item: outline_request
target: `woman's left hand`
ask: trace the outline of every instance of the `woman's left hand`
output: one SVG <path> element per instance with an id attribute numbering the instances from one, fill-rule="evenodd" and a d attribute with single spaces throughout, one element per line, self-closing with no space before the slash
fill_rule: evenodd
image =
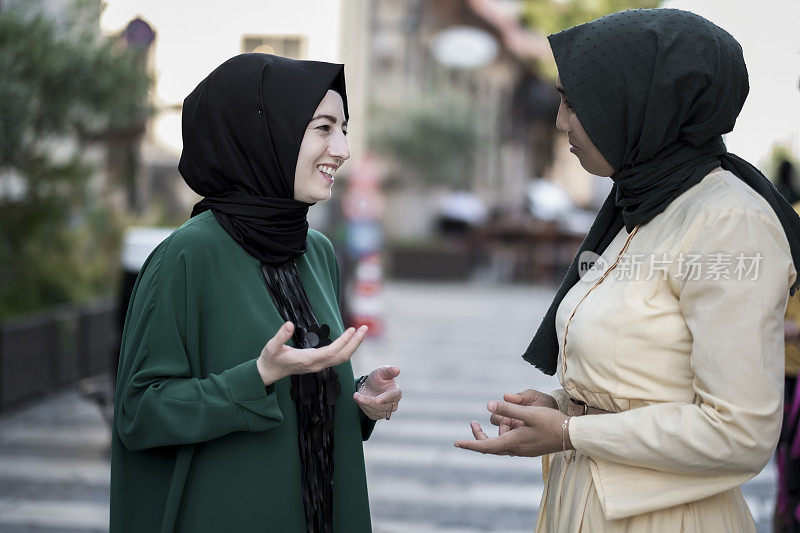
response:
<path id="1" fill-rule="evenodd" d="M 397 410 L 402 396 L 401 388 L 395 378 L 399 375 L 400 371 L 396 366 L 383 366 L 371 372 L 361 388 L 352 396 L 363 412 L 372 420 L 384 418 L 388 420 L 393 412 Z"/>
<path id="2" fill-rule="evenodd" d="M 493 424 L 500 425 L 512 418 L 522 424 L 513 424 L 514 429 L 504 431 L 497 437 L 491 438 L 486 435 L 480 425 L 474 421 L 470 424 L 475 440 L 460 440 L 453 443 L 458 447 L 487 454 L 535 457 L 563 450 L 562 435 L 562 424 L 567 417 L 558 410 L 539 406 L 527 406 L 493 401 L 488 404 L 489 411 L 493 413 L 491 420 Z M 567 431 L 565 437 L 567 450 L 573 449 Z"/>

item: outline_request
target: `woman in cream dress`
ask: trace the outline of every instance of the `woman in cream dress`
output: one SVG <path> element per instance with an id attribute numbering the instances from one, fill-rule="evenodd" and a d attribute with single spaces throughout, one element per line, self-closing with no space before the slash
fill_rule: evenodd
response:
<path id="1" fill-rule="evenodd" d="M 562 96 L 556 127 L 569 135 L 571 150 L 588 172 L 613 179 L 614 186 L 524 357 L 544 372 L 557 375 L 563 388 L 550 395 L 530 390 L 490 403 L 491 421 L 500 428 L 498 437 L 491 438 L 473 421 L 474 440 L 456 442 L 457 446 L 485 453 L 543 457 L 544 490 L 535 531 L 564 533 L 581 531 L 730 532 L 756 530 L 738 486 L 759 472 L 773 453 L 781 423 L 783 372 L 783 316 L 789 292 L 797 289 L 796 268 L 800 255 L 800 219 L 757 169 L 726 150 L 721 135 L 731 130 L 749 89 L 741 48 L 727 32 L 693 13 L 669 9 L 622 11 L 549 37 L 559 71 L 558 89 Z"/>

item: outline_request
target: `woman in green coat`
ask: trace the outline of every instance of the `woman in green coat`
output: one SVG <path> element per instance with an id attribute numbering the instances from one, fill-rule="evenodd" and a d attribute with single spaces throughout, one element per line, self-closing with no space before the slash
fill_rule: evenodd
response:
<path id="1" fill-rule="evenodd" d="M 371 531 L 362 445 L 379 418 L 389 418 L 401 398 L 396 367 L 382 367 L 355 381 L 349 360 L 367 332 L 365 327 L 344 330 L 339 310 L 340 286 L 338 266 L 329 240 L 307 227 L 306 215 L 310 204 L 330 198 L 335 172 L 349 156 L 346 138 L 347 108 L 343 65 L 294 60 L 263 54 L 245 54 L 230 59 L 210 74 L 183 102 L 183 148 L 179 169 L 187 184 L 204 199 L 195 206 L 191 219 L 158 246 L 141 269 L 127 314 L 120 356 L 112 445 L 111 532 L 366 532 Z"/>

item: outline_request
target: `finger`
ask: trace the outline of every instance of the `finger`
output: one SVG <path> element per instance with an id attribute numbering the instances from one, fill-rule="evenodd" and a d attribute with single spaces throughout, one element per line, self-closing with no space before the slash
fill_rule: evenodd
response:
<path id="1" fill-rule="evenodd" d="M 397 389 L 393 389 L 382 393 L 375 398 L 376 403 L 384 403 L 399 402 L 402 396 L 401 391 Z"/>
<path id="2" fill-rule="evenodd" d="M 489 438 L 485 433 L 478 422 L 473 421 L 469 424 L 473 433 L 474 438 L 478 440 L 488 440 Z"/>
<path id="3" fill-rule="evenodd" d="M 523 405 L 532 405 L 538 400 L 541 395 L 539 391 L 532 389 L 528 389 L 519 393 L 522 400 L 520 403 Z"/>
<path id="4" fill-rule="evenodd" d="M 503 396 L 503 400 L 510 403 L 521 404 L 524 402 L 525 398 L 523 395 L 525 393 L 522 392 L 518 393 L 505 393 Z"/>
<path id="5" fill-rule="evenodd" d="M 358 328 L 347 343 L 335 355 L 334 360 L 337 361 L 333 364 L 340 364 L 348 361 L 364 339 L 368 329 L 366 325 L 363 325 Z"/>
<path id="6" fill-rule="evenodd" d="M 368 396 L 356 392 L 353 397 L 356 402 L 361 406 L 366 407 L 375 407 L 376 403 L 374 399 Z"/>
<path id="7" fill-rule="evenodd" d="M 294 325 L 290 322 L 285 322 L 272 338 L 267 343 L 267 351 L 271 354 L 276 354 L 281 348 L 291 337 L 294 331 Z"/>
<path id="8" fill-rule="evenodd" d="M 507 432 L 511 430 L 511 428 L 509 425 L 501 424 L 499 427 L 498 432 L 498 436 L 501 436 Z"/>
<path id="9" fill-rule="evenodd" d="M 489 406 L 489 410 L 495 414 L 519 420 L 531 426 L 531 409 L 541 409 L 536 407 L 516 405 L 516 404 L 504 402 L 490 402 Z"/>
<path id="10" fill-rule="evenodd" d="M 355 328 L 348 328 L 341 335 L 330 344 L 318 350 L 326 354 L 334 354 L 341 350 L 352 338 L 355 332 Z"/>
<path id="11" fill-rule="evenodd" d="M 363 339 L 365 333 L 360 329 L 349 328 L 345 332 L 332 343 L 322 348 L 309 350 L 305 355 L 308 369 L 311 373 L 346 362 Z"/>
<path id="12" fill-rule="evenodd" d="M 541 393 L 533 389 L 528 389 L 518 393 L 508 393 L 504 394 L 503 398 L 506 402 L 513 403 L 520 405 L 532 405 L 537 400 Z"/>
<path id="13" fill-rule="evenodd" d="M 507 455 L 511 452 L 506 449 L 506 444 L 503 437 L 497 437 L 497 438 L 481 440 L 465 440 L 455 441 L 454 446 L 482 453 L 500 455 Z"/>
<path id="14" fill-rule="evenodd" d="M 496 414 L 492 414 L 490 417 L 490 421 L 493 425 L 497 426 L 506 425 L 511 426 L 514 421 L 514 419 L 500 415 Z"/>
<path id="15" fill-rule="evenodd" d="M 392 366 L 384 366 L 379 369 L 379 377 L 387 381 L 390 381 L 396 378 L 400 373 L 400 369 L 396 367 Z"/>

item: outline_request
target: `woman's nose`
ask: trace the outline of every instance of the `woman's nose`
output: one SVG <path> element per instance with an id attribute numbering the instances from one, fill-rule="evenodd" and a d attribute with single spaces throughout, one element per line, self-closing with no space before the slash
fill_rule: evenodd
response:
<path id="1" fill-rule="evenodd" d="M 563 104 L 559 106 L 555 124 L 558 131 L 565 133 L 569 133 L 569 113 Z"/>
<path id="2" fill-rule="evenodd" d="M 346 136 L 342 132 L 338 132 L 331 141 L 328 148 L 329 155 L 333 157 L 341 159 L 343 161 L 349 159 L 350 156 L 349 147 Z"/>

